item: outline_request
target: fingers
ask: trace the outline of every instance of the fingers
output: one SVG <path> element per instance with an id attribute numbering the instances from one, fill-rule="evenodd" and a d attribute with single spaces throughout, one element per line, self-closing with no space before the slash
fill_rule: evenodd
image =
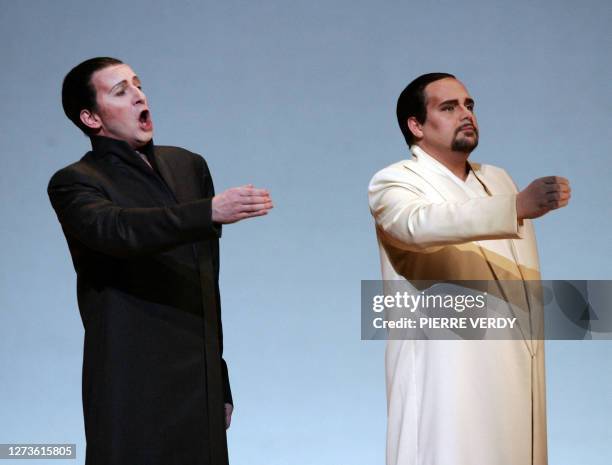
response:
<path id="1" fill-rule="evenodd" d="M 240 200 L 244 204 L 256 204 L 271 203 L 271 200 L 269 195 L 264 196 L 262 195 L 258 196 L 254 195 L 252 196 L 245 196 Z"/>
<path id="2" fill-rule="evenodd" d="M 546 198 L 550 203 L 550 201 L 561 200 L 567 200 L 570 198 L 570 194 L 571 193 L 567 192 L 555 191 L 557 192 L 551 192 L 546 194 Z"/>
<path id="3" fill-rule="evenodd" d="M 237 188 L 240 196 L 239 200 L 240 206 L 238 210 L 240 213 L 247 212 L 247 213 L 256 212 L 263 210 L 270 210 L 273 206 L 268 189 L 254 188 L 252 184 L 248 185 Z"/>
<path id="4" fill-rule="evenodd" d="M 559 200 L 553 201 L 548 204 L 548 211 L 553 210 L 554 210 L 567 206 L 569 202 L 569 198 L 565 200 Z"/>
<path id="5" fill-rule="evenodd" d="M 546 211 L 556 210 L 565 206 L 568 205 L 569 201 L 568 199 L 564 200 L 557 200 L 549 202 L 546 207 Z"/>
<path id="6" fill-rule="evenodd" d="M 267 189 L 255 188 L 251 185 L 246 185 L 248 186 L 244 186 L 233 188 L 238 191 L 239 195 L 244 197 L 261 196 L 269 196 L 269 192 Z"/>
<path id="7" fill-rule="evenodd" d="M 550 176 L 542 178 L 541 178 L 544 183 L 549 184 L 562 184 L 570 186 L 569 185 L 569 181 L 567 178 L 559 176 Z"/>
<path id="8" fill-rule="evenodd" d="M 232 222 L 240 221 L 244 219 L 265 215 L 274 207 L 268 189 L 255 188 L 252 184 L 242 186 L 230 189 L 232 192 L 233 204 L 232 208 L 233 212 L 230 214 Z"/>
<path id="9" fill-rule="evenodd" d="M 249 218 L 267 215 L 269 211 L 270 210 L 257 210 L 259 211 L 249 212 L 245 212 L 239 213 L 237 216 L 237 220 L 235 221 L 238 221 Z"/>
<path id="10" fill-rule="evenodd" d="M 560 192 L 563 193 L 570 193 L 571 189 L 569 185 L 565 184 L 545 184 L 546 187 L 545 192 L 548 193 Z"/>
<path id="11" fill-rule="evenodd" d="M 567 199 L 558 202 L 555 208 L 561 208 L 567 206 L 569 203 L 569 199 Z"/>
<path id="12" fill-rule="evenodd" d="M 571 196 L 571 188 L 569 184 L 569 180 L 560 176 L 548 176 L 550 177 L 541 178 L 544 186 L 545 197 L 547 202 L 547 207 L 551 209 L 557 209 L 567 205 Z"/>
<path id="13" fill-rule="evenodd" d="M 265 189 L 249 188 L 245 189 L 241 192 L 241 195 L 246 197 L 257 196 L 269 196 L 269 192 Z"/>
<path id="14" fill-rule="evenodd" d="M 571 197 L 571 189 L 568 179 L 560 176 L 549 176 L 536 179 L 525 189 L 517 195 L 517 215 L 520 219 L 527 218 L 537 218 L 552 210 L 564 207 L 568 204 Z"/>
<path id="15" fill-rule="evenodd" d="M 547 191 L 550 191 L 558 189 L 570 189 L 569 180 L 563 177 L 559 176 L 547 176 L 549 177 L 540 178 L 539 180 L 545 187 Z"/>
<path id="16" fill-rule="evenodd" d="M 557 209 L 565 206 L 569 204 L 570 195 L 569 191 L 561 192 L 557 192 L 547 193 L 547 208 L 551 209 Z"/>
<path id="17" fill-rule="evenodd" d="M 223 193 L 228 195 L 235 201 L 242 204 L 249 204 L 270 202 L 271 200 L 269 191 L 266 189 L 262 189 L 244 186 L 239 187 L 235 187 L 229 189 Z"/>
<path id="18" fill-rule="evenodd" d="M 252 217 L 265 215 L 274 207 L 268 189 L 255 188 L 251 183 L 243 186 L 231 188 L 213 197 L 212 204 L 212 217 L 213 221 L 224 224 L 230 224 L 243 219 Z"/>
<path id="19" fill-rule="evenodd" d="M 249 204 L 251 203 L 242 204 L 239 209 L 239 212 L 254 212 L 262 210 L 269 210 L 273 208 L 273 205 L 271 201 L 267 202 L 257 203 Z"/>

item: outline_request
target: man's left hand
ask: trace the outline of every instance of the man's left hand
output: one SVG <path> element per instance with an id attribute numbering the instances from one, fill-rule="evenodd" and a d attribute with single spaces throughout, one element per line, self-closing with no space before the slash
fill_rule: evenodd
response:
<path id="1" fill-rule="evenodd" d="M 226 428 L 227 430 L 230 426 L 231 422 L 231 418 L 233 410 L 233 405 L 228 403 L 225 403 L 225 422 Z"/>

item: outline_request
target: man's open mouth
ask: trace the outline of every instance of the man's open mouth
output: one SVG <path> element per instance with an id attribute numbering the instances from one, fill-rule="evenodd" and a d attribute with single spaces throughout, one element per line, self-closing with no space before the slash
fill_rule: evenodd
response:
<path id="1" fill-rule="evenodd" d="M 145 109 L 139 114 L 139 122 L 141 127 L 146 130 L 150 130 L 152 127 L 152 123 L 149 110 Z"/>

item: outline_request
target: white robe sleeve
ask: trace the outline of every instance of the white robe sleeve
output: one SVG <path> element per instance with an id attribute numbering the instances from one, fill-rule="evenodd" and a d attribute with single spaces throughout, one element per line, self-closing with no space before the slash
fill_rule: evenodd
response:
<path id="1" fill-rule="evenodd" d="M 409 177 L 401 177 L 402 173 L 394 169 L 387 168 L 376 174 L 371 181 L 369 187 L 369 206 L 378 228 L 391 237 L 394 243 L 408 250 L 420 251 L 433 247 L 464 243 L 479 240 L 522 238 L 522 227 L 517 220 L 516 205 L 516 193 L 454 201 L 432 201 L 415 185 L 410 183 Z"/>

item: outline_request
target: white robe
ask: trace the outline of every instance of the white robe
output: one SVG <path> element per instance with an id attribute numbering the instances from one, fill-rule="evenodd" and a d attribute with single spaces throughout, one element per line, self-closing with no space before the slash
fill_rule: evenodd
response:
<path id="1" fill-rule="evenodd" d="M 388 416 L 387 439 L 387 465 L 543 465 L 547 464 L 544 361 L 543 340 L 499 341 L 415 340 L 388 340 L 386 354 L 386 373 Z M 412 146 L 413 158 L 384 168 L 374 176 L 369 185 L 369 205 L 375 220 L 384 280 L 539 280 L 539 265 L 533 226 L 527 219 L 519 226 L 516 217 L 516 187 L 504 170 L 488 165 L 471 164 L 472 169 L 465 183 L 417 146 Z M 532 302 L 523 302 L 528 308 Z"/>

